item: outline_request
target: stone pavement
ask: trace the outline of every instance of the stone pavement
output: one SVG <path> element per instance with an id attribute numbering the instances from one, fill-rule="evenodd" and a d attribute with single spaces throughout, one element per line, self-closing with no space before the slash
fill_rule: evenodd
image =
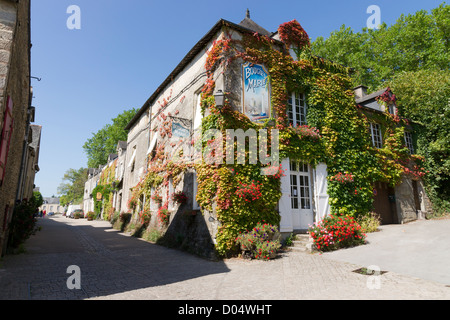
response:
<path id="1" fill-rule="evenodd" d="M 367 238 L 368 244 L 366 245 L 337 251 L 324 254 L 324 257 L 337 260 L 365 266 L 374 265 L 379 266 L 381 270 L 387 270 L 423 279 L 437 282 L 446 285 L 450 285 L 450 219 L 443 219 L 439 220 L 419 220 L 403 225 L 387 225 L 379 227 L 381 232 L 368 234 Z"/>
<path id="2" fill-rule="evenodd" d="M 352 272 L 362 266 L 325 258 L 323 255 L 298 252 L 284 252 L 276 259 L 268 262 L 231 259 L 218 262 L 207 261 L 192 255 L 152 244 L 112 230 L 109 223 L 99 221 L 73 220 L 58 216 L 39 220 L 43 230 L 27 242 L 27 254 L 7 256 L 0 260 L 0 299 L 29 300 L 76 300 L 83 299 L 106 300 L 288 300 L 331 299 L 335 300 L 350 299 L 450 299 L 450 288 L 443 284 L 390 272 L 376 278 Z M 66 283 L 72 274 L 67 272 L 67 268 L 73 265 L 79 266 L 81 274 L 81 289 L 69 290 Z"/>

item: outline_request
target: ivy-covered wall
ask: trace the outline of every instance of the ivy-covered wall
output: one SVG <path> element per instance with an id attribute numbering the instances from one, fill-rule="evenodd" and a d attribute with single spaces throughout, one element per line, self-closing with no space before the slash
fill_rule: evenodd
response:
<path id="1" fill-rule="evenodd" d="M 128 209 L 135 212 L 135 216 L 141 216 L 143 210 L 148 210 L 153 222 L 168 230 L 177 215 L 192 212 L 192 198 L 183 203 L 174 203 L 173 195 L 193 189 L 184 179 L 186 173 L 197 172 L 198 189 L 196 200 L 202 209 L 202 218 L 197 221 L 205 225 L 211 234 L 218 255 L 227 256 L 236 252 L 236 238 L 240 233 L 252 229 L 259 221 L 279 225 L 280 217 L 277 207 L 281 197 L 281 178 L 284 172 L 282 167 L 278 167 L 275 175 L 261 176 L 261 168 L 266 165 L 249 163 L 241 164 L 209 164 L 205 162 L 188 161 L 182 145 L 196 146 L 203 150 L 209 149 L 212 143 L 225 144 L 225 140 L 213 141 L 204 134 L 210 129 L 219 130 L 225 138 L 227 129 L 268 129 L 270 138 L 271 130 L 278 129 L 280 133 L 280 159 L 288 158 L 305 162 L 313 167 L 322 162 L 327 164 L 329 176 L 328 181 L 331 210 L 334 214 L 357 216 L 367 214 L 372 208 L 374 182 L 381 181 L 394 186 L 400 183 L 403 176 L 409 174 L 417 178 L 423 174 L 420 166 L 414 165 L 422 160 L 409 155 L 404 148 L 402 124 L 404 120 L 398 115 L 393 117 L 387 114 L 370 115 L 356 105 L 349 75 L 350 69 L 311 55 L 309 37 L 296 20 L 280 25 L 278 36 L 281 41 L 226 25 L 176 80 L 161 93 L 157 104 L 152 105 L 151 135 L 158 133 L 159 138 L 154 150 L 147 159 L 146 173 L 132 190 L 128 203 Z M 260 124 L 251 122 L 242 112 L 241 91 L 241 65 L 247 62 L 264 65 L 270 75 L 272 119 Z M 200 97 L 203 116 L 200 140 L 183 140 L 180 145 L 173 141 L 171 128 L 174 116 L 194 120 L 198 93 Z M 307 117 L 309 126 L 293 127 L 288 123 L 287 108 L 288 95 L 292 92 L 305 93 L 309 107 Z M 372 148 L 368 127 L 373 116 L 383 122 L 385 142 L 383 149 Z M 218 88 L 224 88 L 227 98 L 222 109 L 215 105 L 214 94 Z M 191 76 L 191 81 L 201 79 L 200 92 L 194 84 L 188 88 L 187 74 Z M 382 97 L 382 102 L 390 103 L 393 98 L 390 93 Z M 186 230 L 185 225 L 178 229 L 179 238 L 190 238 L 179 230 Z M 143 197 L 153 201 L 140 202 Z M 157 203 L 156 209 L 151 203 Z"/>

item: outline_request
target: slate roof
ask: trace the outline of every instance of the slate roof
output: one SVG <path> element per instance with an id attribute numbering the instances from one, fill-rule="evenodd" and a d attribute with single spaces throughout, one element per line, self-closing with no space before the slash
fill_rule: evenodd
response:
<path id="1" fill-rule="evenodd" d="M 125 130 L 130 130 L 132 127 L 153 103 L 159 95 L 184 69 L 199 52 L 204 49 L 206 45 L 210 42 L 220 29 L 225 26 L 244 33 L 254 33 L 256 32 L 266 36 L 272 34 L 251 20 L 248 13 L 245 19 L 240 24 L 236 24 L 227 20 L 221 19 L 215 24 L 211 30 L 207 32 L 205 36 L 200 40 L 197 43 L 181 61 L 178 65 L 149 98 L 125 128 Z M 277 43 L 282 44 L 279 40 L 273 40 Z"/>
<path id="2" fill-rule="evenodd" d="M 245 19 L 239 23 L 239 26 L 241 26 L 248 29 L 263 35 L 270 36 L 273 34 L 259 25 L 250 18 L 250 13 L 248 9 L 247 10 L 247 11 Z"/>
<path id="3" fill-rule="evenodd" d="M 43 200 L 44 200 L 44 204 L 57 205 L 61 204 L 60 203 L 60 198 L 50 198 L 44 197 Z"/>
<path id="4" fill-rule="evenodd" d="M 384 93 L 385 93 L 388 88 L 384 88 L 376 92 L 366 95 L 365 96 L 361 98 L 356 100 L 356 103 L 359 104 L 363 103 L 367 101 L 372 100 L 379 96 L 380 96 Z"/>
<path id="5" fill-rule="evenodd" d="M 117 149 L 121 148 L 122 150 L 126 150 L 127 148 L 127 142 L 125 141 L 118 141 Z"/>
<path id="6" fill-rule="evenodd" d="M 40 144 L 42 126 L 34 125 L 30 125 L 31 134 L 32 136 L 32 140 L 29 145 L 31 147 L 35 150 L 37 150 Z"/>

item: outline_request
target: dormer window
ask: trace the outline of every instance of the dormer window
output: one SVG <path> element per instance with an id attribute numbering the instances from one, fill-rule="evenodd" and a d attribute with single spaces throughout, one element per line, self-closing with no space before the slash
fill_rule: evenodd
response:
<path id="1" fill-rule="evenodd" d="M 397 109 L 395 105 L 396 104 L 390 104 L 388 107 L 389 114 L 394 115 L 396 115 L 397 111 Z"/>
<path id="2" fill-rule="evenodd" d="M 307 123 L 306 119 L 307 111 L 307 107 L 305 99 L 305 95 L 302 93 L 292 93 L 289 98 L 287 111 L 288 113 L 289 122 L 293 127 L 306 125 Z"/>

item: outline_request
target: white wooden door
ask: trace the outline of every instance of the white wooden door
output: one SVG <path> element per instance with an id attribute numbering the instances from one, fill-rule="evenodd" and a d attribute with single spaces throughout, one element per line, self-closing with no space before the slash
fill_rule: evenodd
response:
<path id="1" fill-rule="evenodd" d="M 293 226 L 294 230 L 305 230 L 314 223 L 314 218 L 312 198 L 311 177 L 311 170 L 308 164 L 296 161 L 290 161 L 289 175 L 290 179 L 290 189 L 291 207 Z"/>
<path id="2" fill-rule="evenodd" d="M 315 220 L 320 221 L 327 217 L 330 213 L 329 197 L 327 191 L 328 187 L 327 176 L 328 176 L 327 169 L 327 165 L 323 163 L 316 166 L 315 173 L 315 184 L 314 182 L 315 189 L 315 193 L 316 215 Z"/>

